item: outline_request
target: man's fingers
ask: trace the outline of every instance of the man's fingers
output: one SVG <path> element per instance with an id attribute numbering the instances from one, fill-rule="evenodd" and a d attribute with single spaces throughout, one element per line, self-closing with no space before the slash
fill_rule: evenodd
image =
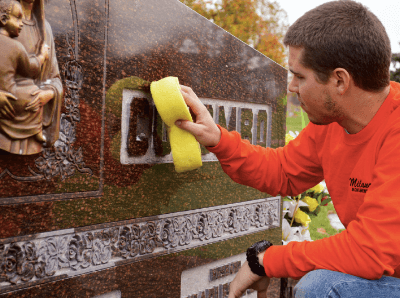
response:
<path id="1" fill-rule="evenodd" d="M 181 92 L 186 103 L 191 109 L 194 114 L 196 115 L 200 114 L 202 109 L 206 107 L 202 104 L 202 103 L 198 98 L 197 96 L 190 87 L 188 87 L 181 85 Z"/>
<path id="2" fill-rule="evenodd" d="M 198 98 L 191 88 L 181 85 L 181 92 L 184 99 L 191 111 L 193 118 L 195 122 L 194 123 L 187 121 L 182 121 L 181 124 L 176 123 L 177 126 L 189 132 L 194 135 L 197 141 L 201 144 L 205 146 L 216 146 L 221 138 L 221 132 L 217 125 L 214 122 L 212 117 L 205 106 Z"/>
<path id="3" fill-rule="evenodd" d="M 265 290 L 266 291 L 261 291 L 257 292 L 257 298 L 267 298 L 267 291 Z"/>
<path id="4" fill-rule="evenodd" d="M 193 122 L 186 120 L 177 120 L 175 123 L 178 127 L 186 131 L 187 131 L 192 134 L 196 137 L 197 134 L 199 134 L 199 129 L 198 126 L 200 125 Z"/>
<path id="5" fill-rule="evenodd" d="M 252 287 L 253 289 L 257 290 L 257 298 L 267 298 L 267 290 L 269 286 L 270 282 L 270 278 L 266 277 L 262 277 L 262 278 L 253 284 Z"/>
<path id="6" fill-rule="evenodd" d="M 240 297 L 243 293 L 260 279 L 260 277 L 252 273 L 249 266 L 247 261 L 246 260 L 236 275 L 233 281 L 231 282 L 230 287 L 229 298 L 236 298 Z"/>

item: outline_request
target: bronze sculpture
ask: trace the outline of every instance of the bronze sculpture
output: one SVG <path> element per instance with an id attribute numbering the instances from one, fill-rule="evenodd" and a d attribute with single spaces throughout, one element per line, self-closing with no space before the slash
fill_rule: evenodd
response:
<path id="1" fill-rule="evenodd" d="M 41 152 L 43 146 L 49 147 L 58 139 L 61 103 L 63 96 L 63 89 L 60 77 L 51 27 L 45 19 L 43 0 L 20 0 L 23 16 L 23 28 L 16 38 L 24 47 L 30 58 L 35 57 L 39 58 L 45 51 L 45 45 L 49 45 L 48 58 L 41 67 L 39 73 L 34 73 L 35 68 L 31 68 L 29 75 L 22 76 L 16 71 L 15 80 L 18 92 L 14 94 L 8 90 L 0 90 L 0 149 L 11 153 L 27 155 Z M 5 68 L 5 63 L 3 62 L 0 68 Z"/>

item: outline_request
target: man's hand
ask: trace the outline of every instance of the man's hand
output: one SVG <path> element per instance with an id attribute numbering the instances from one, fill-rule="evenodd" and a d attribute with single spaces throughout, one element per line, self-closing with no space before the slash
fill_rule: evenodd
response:
<path id="1" fill-rule="evenodd" d="M 17 100 L 17 98 L 13 95 L 10 93 L 2 91 L 0 91 L 0 118 L 3 118 L 11 120 L 15 117 L 15 112 L 10 102 L 11 98 L 13 100 Z"/>
<path id="2" fill-rule="evenodd" d="M 201 144 L 205 146 L 216 146 L 221 138 L 221 132 L 215 123 L 212 117 L 205 106 L 201 102 L 191 88 L 181 85 L 181 92 L 186 103 L 189 107 L 192 113 L 195 117 L 194 122 L 183 120 L 178 120 L 175 124 L 180 128 L 189 132 L 194 135 L 197 141 Z"/>
<path id="3" fill-rule="evenodd" d="M 230 289 L 228 298 L 236 298 L 240 297 L 248 289 L 253 289 L 257 291 L 257 298 L 267 298 L 267 290 L 270 282 L 270 278 L 266 276 L 262 277 L 253 273 L 250 268 L 247 261 L 246 261 L 241 268 L 230 285 Z M 262 264 L 263 257 L 265 252 L 263 252 L 258 255 L 259 263 Z"/>

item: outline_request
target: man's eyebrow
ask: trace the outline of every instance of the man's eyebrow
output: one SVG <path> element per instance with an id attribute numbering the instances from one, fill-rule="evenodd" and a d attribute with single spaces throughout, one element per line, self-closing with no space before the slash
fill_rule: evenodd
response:
<path id="1" fill-rule="evenodd" d="M 294 74 L 297 75 L 302 75 L 300 73 L 296 72 L 293 70 L 289 68 L 289 71 Z"/>

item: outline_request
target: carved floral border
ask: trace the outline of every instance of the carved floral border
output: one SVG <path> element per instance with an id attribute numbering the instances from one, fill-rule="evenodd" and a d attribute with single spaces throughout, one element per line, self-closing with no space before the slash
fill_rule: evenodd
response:
<path id="1" fill-rule="evenodd" d="M 119 223 L 112 224 L 108 227 L 100 229 L 91 229 L 87 227 L 86 231 L 64 230 L 37 235 L 33 240 L 17 241 L 0 245 L 0 292 L 12 291 L 16 287 L 26 287 L 49 280 L 60 275 L 73 276 L 115 266 L 115 263 L 126 260 L 132 262 L 140 261 L 144 258 L 153 257 L 189 249 L 280 226 L 280 197 L 275 197 L 246 202 L 175 213 L 154 217 L 135 219 Z"/>

